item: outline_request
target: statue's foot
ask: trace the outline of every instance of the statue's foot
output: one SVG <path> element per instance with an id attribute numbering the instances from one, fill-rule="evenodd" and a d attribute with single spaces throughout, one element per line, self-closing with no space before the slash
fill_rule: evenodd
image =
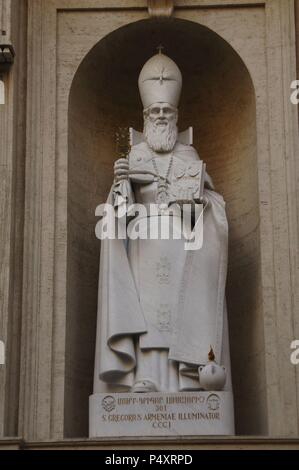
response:
<path id="1" fill-rule="evenodd" d="M 155 383 L 150 380 L 146 379 L 144 379 L 136 382 L 133 386 L 131 390 L 131 392 L 136 393 L 144 393 L 157 392 L 158 390 L 157 385 L 156 387 Z"/>

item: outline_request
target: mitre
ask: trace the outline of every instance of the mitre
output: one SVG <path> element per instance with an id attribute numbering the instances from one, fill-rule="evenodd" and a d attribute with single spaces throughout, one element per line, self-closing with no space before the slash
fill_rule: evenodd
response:
<path id="1" fill-rule="evenodd" d="M 144 109 L 145 109 L 155 103 L 164 102 L 168 103 L 175 107 L 178 106 L 182 85 L 182 76 L 178 67 L 172 59 L 160 52 L 159 53 L 150 58 L 144 65 L 140 73 L 138 82 L 140 94 Z"/>

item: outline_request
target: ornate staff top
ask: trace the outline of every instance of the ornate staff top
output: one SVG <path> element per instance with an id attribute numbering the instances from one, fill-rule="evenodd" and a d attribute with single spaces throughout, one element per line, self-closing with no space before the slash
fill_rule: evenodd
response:
<path id="1" fill-rule="evenodd" d="M 130 150 L 130 136 L 129 129 L 126 127 L 120 127 L 117 129 L 116 136 L 116 149 L 118 158 L 128 158 L 128 157 Z"/>

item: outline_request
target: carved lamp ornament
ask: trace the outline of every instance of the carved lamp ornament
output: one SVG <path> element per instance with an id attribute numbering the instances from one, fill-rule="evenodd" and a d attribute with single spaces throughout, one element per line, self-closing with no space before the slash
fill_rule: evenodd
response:
<path id="1" fill-rule="evenodd" d="M 224 367 L 216 363 L 214 353 L 212 347 L 208 355 L 208 363 L 204 366 L 199 366 L 199 371 L 200 383 L 203 389 L 207 391 L 218 391 L 222 390 L 226 382 L 226 371 Z"/>
<path id="2" fill-rule="evenodd" d="M 172 15 L 174 8 L 174 1 L 172 0 L 148 0 L 148 7 L 149 15 L 152 17 L 169 17 Z"/>

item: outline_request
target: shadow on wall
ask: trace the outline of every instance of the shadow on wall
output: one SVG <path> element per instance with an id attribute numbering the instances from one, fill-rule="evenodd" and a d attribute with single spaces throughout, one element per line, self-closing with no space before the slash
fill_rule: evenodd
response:
<path id="1" fill-rule="evenodd" d="M 113 163 L 117 157 L 115 149 L 115 132 L 120 125 L 142 130 L 142 109 L 137 83 L 139 72 L 146 60 L 156 52 L 156 46 L 163 44 L 164 50 L 180 67 L 183 77 L 183 87 L 180 109 L 179 128 L 183 130 L 192 125 L 194 129 L 194 144 L 214 181 L 216 188 L 225 197 L 230 227 L 229 270 L 227 291 L 237 434 L 266 434 L 265 380 L 263 358 L 263 324 L 260 294 L 260 269 L 255 97 L 253 86 L 248 70 L 236 52 L 219 36 L 207 28 L 189 21 L 170 19 L 165 21 L 142 20 L 114 31 L 98 43 L 87 55 L 78 69 L 71 88 L 69 104 L 69 157 L 68 216 L 68 291 L 67 304 L 65 437 L 88 436 L 88 397 L 92 392 L 97 303 L 97 291 L 100 243 L 95 237 L 94 230 L 96 222 L 94 212 L 97 205 L 105 201 L 113 178 Z"/>

